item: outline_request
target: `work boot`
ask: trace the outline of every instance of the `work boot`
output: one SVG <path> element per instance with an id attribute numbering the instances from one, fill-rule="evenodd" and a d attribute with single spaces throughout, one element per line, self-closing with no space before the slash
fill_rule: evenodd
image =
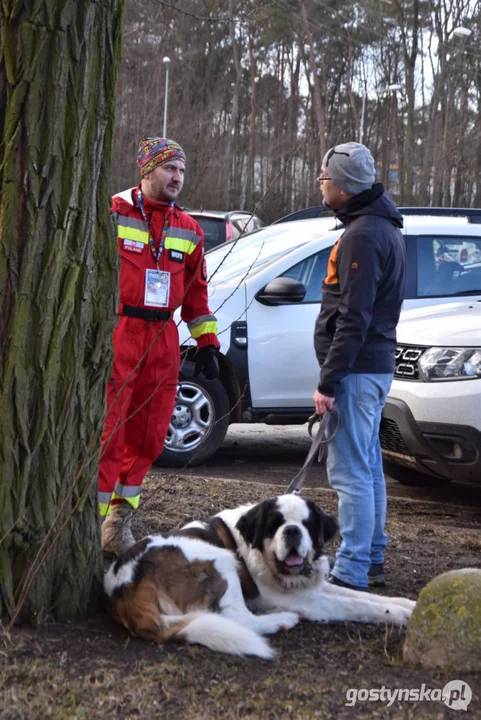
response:
<path id="1" fill-rule="evenodd" d="M 111 505 L 111 511 L 104 521 L 101 528 L 101 545 L 104 552 L 119 555 L 129 549 L 136 541 L 131 530 L 131 524 L 133 513 L 133 508 L 126 502 Z"/>

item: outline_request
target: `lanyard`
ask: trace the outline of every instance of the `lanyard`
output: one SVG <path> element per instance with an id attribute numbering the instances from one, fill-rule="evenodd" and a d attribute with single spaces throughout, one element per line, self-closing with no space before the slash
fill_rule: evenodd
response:
<path id="1" fill-rule="evenodd" d="M 147 217 L 145 211 L 141 188 L 139 186 L 137 195 L 138 203 L 144 222 L 149 222 L 149 229 L 148 242 L 158 270 L 159 268 L 159 260 L 162 254 L 168 230 L 170 226 L 170 217 L 175 205 L 174 201 L 170 201 L 170 206 L 165 216 L 164 223 L 158 248 L 156 250 L 150 227 L 150 217 Z"/>

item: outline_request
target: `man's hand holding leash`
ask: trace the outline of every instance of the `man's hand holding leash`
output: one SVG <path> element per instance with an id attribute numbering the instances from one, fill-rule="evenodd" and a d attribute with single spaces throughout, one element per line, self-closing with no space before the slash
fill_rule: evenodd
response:
<path id="1" fill-rule="evenodd" d="M 333 407 L 335 398 L 324 395 L 317 390 L 314 394 L 313 398 L 315 405 L 317 415 L 323 416 L 326 411 L 331 411 Z"/>

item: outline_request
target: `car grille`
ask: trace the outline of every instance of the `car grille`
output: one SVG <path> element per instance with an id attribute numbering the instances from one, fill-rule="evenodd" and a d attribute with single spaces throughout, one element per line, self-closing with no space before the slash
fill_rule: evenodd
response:
<path id="1" fill-rule="evenodd" d="M 404 442 L 396 422 L 393 420 L 382 417 L 380 427 L 380 441 L 382 449 L 404 455 L 410 455 L 409 451 Z"/>
<path id="2" fill-rule="evenodd" d="M 404 345 L 399 345 L 396 347 L 395 360 L 395 377 L 400 379 L 415 380 L 419 380 L 418 360 L 428 348 L 424 347 Z"/>

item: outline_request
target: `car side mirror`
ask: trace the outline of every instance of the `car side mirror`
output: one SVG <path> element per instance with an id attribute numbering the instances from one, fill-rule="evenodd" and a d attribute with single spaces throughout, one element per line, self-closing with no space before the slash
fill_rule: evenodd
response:
<path id="1" fill-rule="evenodd" d="M 256 293 L 255 298 L 260 302 L 265 305 L 273 306 L 284 305 L 302 302 L 306 294 L 306 287 L 300 282 L 291 278 L 285 277 L 278 277 L 271 281 Z"/>

